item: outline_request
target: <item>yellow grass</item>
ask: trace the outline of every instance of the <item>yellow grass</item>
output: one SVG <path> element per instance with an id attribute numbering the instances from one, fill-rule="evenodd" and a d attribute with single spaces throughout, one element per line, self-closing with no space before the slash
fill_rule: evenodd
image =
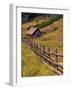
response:
<path id="1" fill-rule="evenodd" d="M 22 70 L 21 75 L 23 76 L 21 77 L 32 76 L 45 76 L 52 75 L 56 75 L 56 73 L 55 73 L 51 70 L 48 68 L 49 67 L 44 64 L 43 64 L 42 60 L 43 62 L 42 58 L 41 58 L 37 55 L 29 48 L 23 43 L 22 44 L 22 66 L 21 64 L 22 68 L 21 67 Z"/>
<path id="2" fill-rule="evenodd" d="M 56 75 L 56 73 L 55 73 L 51 70 L 44 64 L 43 65 L 42 59 L 43 58 L 41 58 L 37 55 L 29 48 L 25 45 L 26 44 L 22 42 L 22 52 L 21 50 L 22 54 L 22 71 L 21 73 L 22 77 L 27 76 L 45 76 L 52 75 Z M 40 30 L 45 33 L 42 37 L 36 39 L 32 39 L 32 41 L 38 42 L 40 44 L 48 48 L 49 46 L 52 50 L 53 52 L 55 48 L 58 48 L 59 52 L 58 50 L 59 53 L 63 53 L 63 19 L 61 19 L 57 21 L 52 24 L 45 27 Z M 22 37 L 26 37 L 26 32 L 28 27 L 31 26 L 35 25 L 39 23 L 39 21 L 41 22 L 39 19 L 36 23 L 36 20 L 33 21 L 22 25 Z M 61 58 L 59 59 L 60 63 L 63 63 L 63 59 Z M 53 55 L 52 58 L 54 58 Z"/>

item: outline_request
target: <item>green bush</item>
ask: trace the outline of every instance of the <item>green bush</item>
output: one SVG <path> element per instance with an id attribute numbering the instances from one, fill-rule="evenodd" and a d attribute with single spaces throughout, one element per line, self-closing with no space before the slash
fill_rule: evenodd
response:
<path id="1" fill-rule="evenodd" d="M 47 21 L 49 22 L 42 22 L 41 24 L 37 25 L 36 26 L 36 27 L 41 28 L 42 28 L 53 23 L 53 22 L 59 20 L 57 19 L 63 18 L 63 15 L 56 15 L 52 17 Z"/>

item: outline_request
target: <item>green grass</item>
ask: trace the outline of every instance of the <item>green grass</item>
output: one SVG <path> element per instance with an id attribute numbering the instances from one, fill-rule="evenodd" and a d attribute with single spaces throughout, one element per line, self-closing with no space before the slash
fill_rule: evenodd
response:
<path id="1" fill-rule="evenodd" d="M 22 68 L 20 69 L 22 69 L 21 73 L 22 77 L 35 76 L 45 76 L 52 75 L 56 75 L 56 73 L 55 73 L 51 70 L 49 69 L 47 65 L 43 64 L 42 59 L 42 58 L 37 55 L 29 48 L 24 44 L 26 43 L 22 43 L 22 66 L 21 64 Z"/>
<path id="2" fill-rule="evenodd" d="M 46 22 L 42 22 L 42 23 L 35 26 L 35 27 L 42 28 L 53 23 L 54 22 L 60 19 L 61 18 L 63 18 L 63 15 L 57 15 L 52 17 Z"/>

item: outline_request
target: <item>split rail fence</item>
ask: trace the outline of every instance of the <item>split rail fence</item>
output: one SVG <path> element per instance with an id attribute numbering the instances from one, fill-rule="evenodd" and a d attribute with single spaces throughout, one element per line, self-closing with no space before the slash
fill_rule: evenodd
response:
<path id="1" fill-rule="evenodd" d="M 53 51 L 52 53 L 50 48 L 46 49 L 47 48 L 43 46 L 38 43 L 30 41 L 29 39 L 25 39 L 23 40 L 28 46 L 29 47 L 37 54 L 41 57 L 43 58 L 45 64 L 46 63 L 50 68 L 51 69 L 58 74 L 61 75 L 63 74 L 63 64 L 60 64 L 58 61 L 58 57 L 63 58 L 63 55 L 58 53 L 58 49 L 56 48 L 54 52 Z M 51 57 L 52 54 L 54 57 L 54 61 Z"/>

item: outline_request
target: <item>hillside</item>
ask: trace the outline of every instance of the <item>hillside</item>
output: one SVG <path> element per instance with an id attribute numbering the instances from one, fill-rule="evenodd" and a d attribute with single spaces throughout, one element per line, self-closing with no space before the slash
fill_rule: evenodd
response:
<path id="1" fill-rule="evenodd" d="M 25 76 L 47 76 L 58 75 L 50 69 L 45 63 L 44 65 L 42 58 L 35 54 L 25 43 L 25 42 L 22 41 L 22 47 L 21 47 L 22 49 L 21 54 L 22 52 L 21 56 L 22 54 L 22 74 L 21 72 L 22 77 Z M 33 42 L 37 42 L 43 46 L 51 48 L 51 52 L 53 52 L 55 48 L 58 48 L 58 52 L 62 54 L 63 54 L 63 18 L 60 18 L 60 19 L 53 22 L 53 23 L 42 28 L 40 28 L 40 30 L 43 34 L 44 35 L 38 38 L 31 38 L 30 40 Z M 26 34 L 27 30 L 29 30 L 30 27 L 38 25 L 42 23 L 42 22 L 46 22 L 50 19 L 48 18 L 46 18 L 38 17 L 33 20 L 33 21 L 25 23 L 26 24 L 22 24 L 22 29 L 21 27 L 22 33 L 22 40 L 25 36 L 26 38 Z M 61 58 L 59 58 L 59 62 L 62 63 L 63 66 L 63 59 Z M 54 59 L 54 56 L 51 57 Z"/>
<path id="2" fill-rule="evenodd" d="M 34 40 L 40 43 L 40 44 L 48 47 L 55 48 L 55 47 L 59 48 L 63 48 L 63 19 L 59 19 L 59 20 L 50 25 L 47 26 L 41 29 L 40 30 L 44 33 L 42 37 L 36 39 Z"/>

